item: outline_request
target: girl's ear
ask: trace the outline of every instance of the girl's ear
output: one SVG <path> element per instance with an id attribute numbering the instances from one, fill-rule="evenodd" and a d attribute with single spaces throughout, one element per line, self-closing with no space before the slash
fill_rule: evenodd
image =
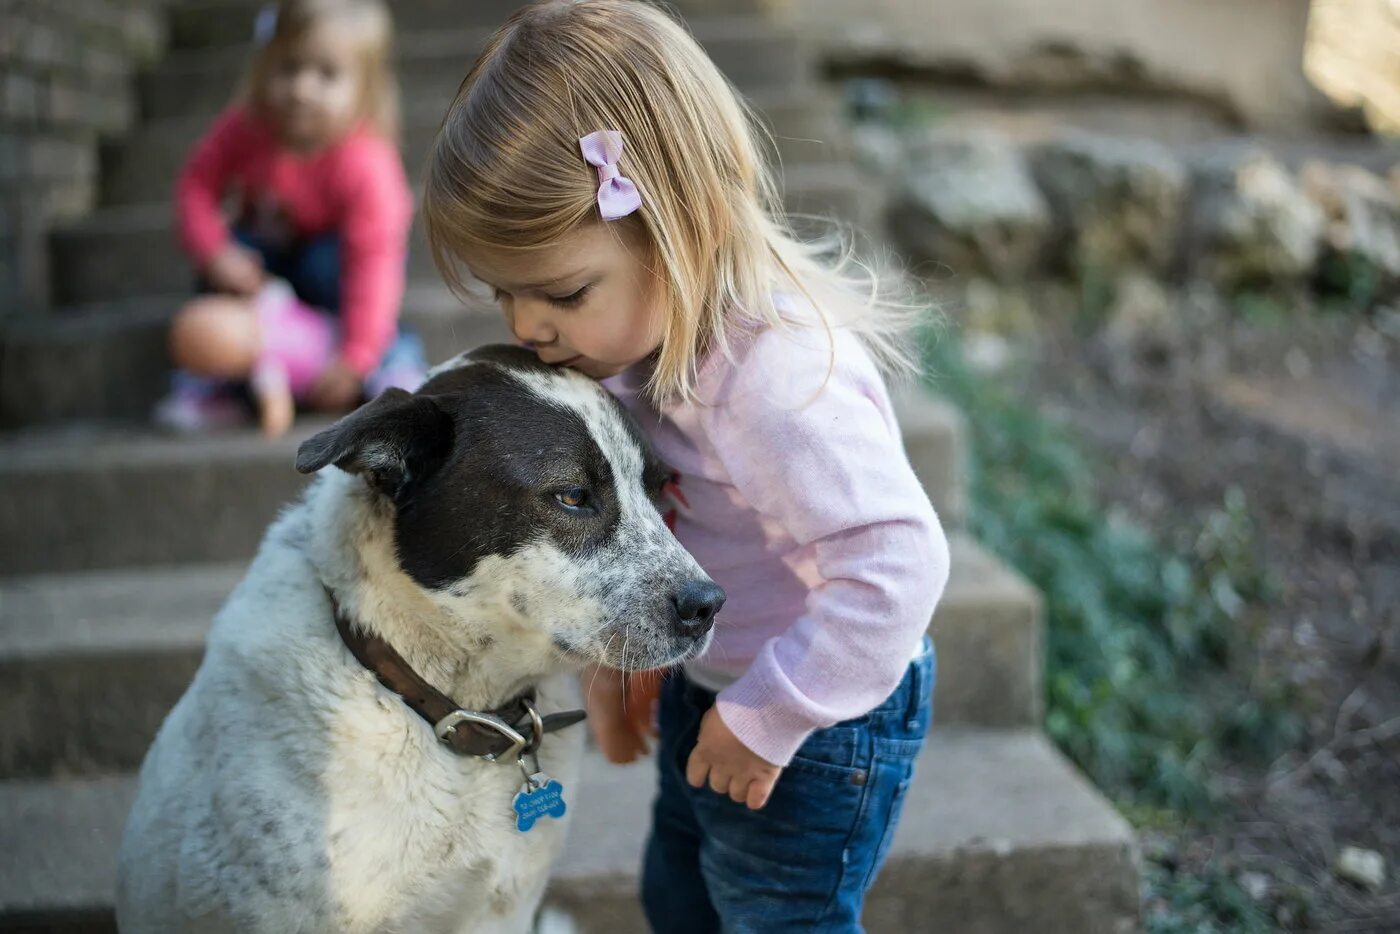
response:
<path id="1" fill-rule="evenodd" d="M 434 397 L 411 394 L 401 389 L 390 388 L 373 400 L 301 444 L 297 452 L 296 469 L 302 473 L 312 473 L 332 464 L 348 472 L 361 475 L 372 488 L 396 501 L 412 482 L 427 476 L 441 464 L 452 447 L 454 431 L 452 418 L 438 405 Z"/>

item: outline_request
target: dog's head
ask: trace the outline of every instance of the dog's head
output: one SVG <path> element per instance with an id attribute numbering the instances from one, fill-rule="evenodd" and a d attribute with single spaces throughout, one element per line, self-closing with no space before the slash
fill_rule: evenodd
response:
<path id="1" fill-rule="evenodd" d="M 725 596 L 667 530 L 657 506 L 670 475 L 624 410 L 601 386 L 578 373 L 546 366 L 521 348 L 494 346 L 468 353 L 437 369 L 416 394 L 392 389 L 304 443 L 298 451 L 297 470 L 310 473 L 330 464 L 359 475 L 392 508 L 397 559 L 402 570 L 444 605 L 486 608 L 580 663 L 598 662 L 629 670 L 664 666 L 697 655 L 707 646 L 713 619 Z"/>

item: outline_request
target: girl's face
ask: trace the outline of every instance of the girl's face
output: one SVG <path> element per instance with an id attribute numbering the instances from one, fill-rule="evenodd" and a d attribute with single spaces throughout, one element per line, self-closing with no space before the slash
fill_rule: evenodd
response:
<path id="1" fill-rule="evenodd" d="M 299 151 L 311 151 L 329 144 L 352 128 L 362 91 L 355 43 L 348 29 L 332 21 L 315 24 L 273 62 L 264 99 L 284 144 Z"/>
<path id="2" fill-rule="evenodd" d="M 516 338 L 548 364 L 568 366 L 598 380 L 613 376 L 645 358 L 660 346 L 665 319 L 656 299 L 660 292 L 655 276 L 644 266 L 639 239 L 601 223 L 589 224 L 550 247 L 523 253 L 491 253 L 472 256 L 466 264 L 472 275 L 493 291 Z"/>

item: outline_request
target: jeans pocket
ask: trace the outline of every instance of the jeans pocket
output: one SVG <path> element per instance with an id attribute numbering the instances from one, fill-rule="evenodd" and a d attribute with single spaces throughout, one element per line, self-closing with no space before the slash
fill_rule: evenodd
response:
<path id="1" fill-rule="evenodd" d="M 813 731 L 792 757 L 787 768 L 814 774 L 844 783 L 858 785 L 864 784 L 867 773 L 861 762 L 865 733 L 859 726 L 840 725 Z"/>

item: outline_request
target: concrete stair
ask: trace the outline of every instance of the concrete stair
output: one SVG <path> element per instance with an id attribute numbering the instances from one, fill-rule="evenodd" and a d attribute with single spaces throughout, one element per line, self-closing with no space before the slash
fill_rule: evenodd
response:
<path id="1" fill-rule="evenodd" d="M 0 779 L 135 770 L 164 716 L 184 690 L 200 660 L 210 619 L 246 569 L 241 562 L 9 578 L 0 582 L 0 671 L 8 688 L 0 708 Z M 1039 604 L 1033 591 L 964 536 L 954 536 L 954 573 L 950 588 L 932 624 L 940 654 L 958 662 L 943 666 L 934 693 L 939 724 L 992 728 L 1032 728 L 1040 721 L 1040 651 Z"/>
<path id="2" fill-rule="evenodd" d="M 12 316 L 0 325 L 0 429 L 75 419 L 144 418 L 166 387 L 165 325 L 190 291 L 194 277 L 175 243 L 169 197 L 173 177 L 194 141 L 226 100 L 222 98 L 143 125 L 127 138 L 104 148 L 101 185 L 104 208 L 51 234 L 53 293 L 60 307 L 45 316 Z M 793 36 L 754 16 L 729 16 L 698 21 L 695 30 L 722 62 L 763 61 L 737 77 L 773 137 L 773 155 L 783 163 L 786 203 L 801 224 L 803 215 L 839 217 L 858 224 L 871 219 L 876 208 L 848 163 L 837 107 L 832 97 L 796 74 L 804 65 Z M 487 24 L 496 21 L 517 2 L 454 3 L 432 1 L 406 4 L 400 53 L 406 101 L 404 151 L 412 175 L 416 176 L 444 108 Z M 199 40 L 192 26 L 206 14 L 220 23 L 218 49 L 192 48 L 176 55 L 144 78 L 151 88 L 191 86 L 203 80 L 228 90 L 246 55 L 247 28 L 230 29 L 243 16 L 249 24 L 258 4 L 221 2 L 185 4 L 171 11 L 178 44 L 190 46 Z M 421 230 L 416 228 L 410 253 L 412 283 L 403 316 L 426 335 L 432 355 L 444 357 L 461 345 L 452 342 L 461 308 L 438 283 Z M 722 12 L 753 12 L 750 3 L 714 4 Z"/>
<path id="3" fill-rule="evenodd" d="M 198 48 L 204 49 L 246 44 L 251 37 L 254 19 L 264 0 L 183 0 L 170 6 L 170 45 L 175 49 Z M 521 4 L 521 0 L 388 0 L 400 34 L 427 30 L 456 29 L 500 23 Z M 778 5 L 764 0 L 667 0 L 666 5 L 688 18 L 765 14 Z"/>
<path id="4" fill-rule="evenodd" d="M 148 430 L 80 424 L 0 434 L 0 564 L 10 575 L 249 559 L 274 515 L 307 481 L 292 468 L 297 446 L 327 422 L 303 418 L 289 435 L 268 443 L 249 430 L 194 437 L 171 436 Z M 936 505 L 946 504 L 950 521 L 960 515 L 957 415 L 945 403 L 914 407 L 906 430 L 919 473 Z"/>
<path id="5" fill-rule="evenodd" d="M 70 308 L 60 315 L 16 321 L 0 334 L 0 429 L 49 425 L 67 420 L 146 420 L 155 402 L 169 390 L 168 323 L 189 295 L 176 293 L 141 297 Z M 440 281 L 423 279 L 407 288 L 401 318 L 423 338 L 430 363 L 446 359 L 467 346 L 511 340 L 498 309 L 482 305 L 463 306 Z"/>
<path id="6" fill-rule="evenodd" d="M 1035 730 L 943 730 L 931 736 L 908 791 L 903 816 L 884 869 L 869 896 L 863 921 L 872 934 L 954 931 L 963 934 L 1033 931 L 1039 934 L 1119 934 L 1130 930 L 1138 899 L 1132 831 Z M 21 843 L 0 848 L 0 917 L 16 928 L 38 931 L 56 917 L 65 922 L 61 930 L 110 931 L 115 852 L 135 783 L 124 775 L 77 779 L 0 782 L 0 839 Z M 627 934 L 647 931 L 638 904 L 637 877 L 655 779 L 650 763 L 615 768 L 590 751 L 577 789 L 570 792 L 573 821 L 564 855 L 556 866 L 547 899 L 570 913 L 584 934 Z"/>
<path id="7" fill-rule="evenodd" d="M 148 122 L 127 138 L 106 148 L 102 155 L 101 195 L 104 205 L 120 205 L 159 202 L 170 196 L 174 181 L 189 152 L 214 116 L 212 112 Z M 793 86 L 754 87 L 747 96 L 748 103 L 758 113 L 775 142 L 774 152 L 785 166 L 838 163 L 849 155 L 841 124 L 837 100 L 820 88 L 805 83 Z M 424 165 L 455 83 L 444 100 L 438 95 L 406 102 L 400 148 L 412 176 Z"/>
<path id="8" fill-rule="evenodd" d="M 193 278 L 170 235 L 169 186 L 185 152 L 234 88 L 260 0 L 183 0 L 169 8 L 173 55 L 140 80 L 145 124 L 103 153 L 102 210 L 52 236 L 52 265 L 63 308 L 0 329 L 0 677 L 7 686 L 0 708 L 0 930 L 110 931 L 114 850 L 133 790 L 133 772 L 161 719 L 199 664 L 209 620 L 239 577 L 270 519 L 306 482 L 291 467 L 297 443 L 325 422 L 306 420 L 291 437 L 269 444 L 244 431 L 187 439 L 130 427 L 166 388 L 165 329 Z M 871 931 L 1039 932 L 1071 934 L 1131 931 L 1137 922 L 1137 866 L 1131 830 L 1037 732 L 1043 705 L 1041 604 L 1034 590 L 960 531 L 966 511 L 961 418 L 941 400 L 910 392 L 898 397 L 898 412 L 909 457 L 952 535 L 954 576 L 931 627 L 939 649 L 935 720 L 889 861 L 869 899 L 865 922 Z M 782 162 L 789 208 L 863 223 L 877 207 L 846 158 L 837 108 L 813 83 L 809 57 L 762 0 L 678 0 L 696 35 L 766 119 Z M 588 932 L 641 932 L 636 872 L 654 783 L 650 767 L 609 768 L 590 752 L 581 786 L 572 792 L 575 825 L 549 895 Z M 391 0 L 399 27 L 398 57 L 405 102 L 404 154 L 415 176 L 438 118 L 489 27 L 520 4 L 515 0 Z M 423 334 L 433 360 L 507 336 L 495 311 L 462 305 L 437 282 L 418 239 L 403 317 Z"/>
<path id="9" fill-rule="evenodd" d="M 810 79 L 810 61 L 793 33 L 758 16 L 728 16 L 693 20 L 693 35 L 736 86 L 745 88 L 790 86 Z M 177 51 L 138 80 L 142 113 L 148 121 L 193 114 L 210 115 L 227 104 L 247 61 L 247 50 L 242 46 Z M 433 105 L 443 113 L 463 76 L 491 33 L 491 26 L 446 27 L 400 32 L 396 40 L 397 72 L 402 88 L 412 88 L 415 104 Z"/>
<path id="10" fill-rule="evenodd" d="M 193 292 L 195 276 L 176 243 L 173 205 L 166 201 L 103 207 L 79 221 L 52 231 L 49 245 L 56 273 L 52 288 L 56 301 L 65 306 L 157 295 Z M 856 171 L 848 165 L 833 162 L 793 165 L 784 174 L 784 202 L 789 213 L 857 220 L 869 212 L 871 204 Z M 436 274 L 419 218 L 415 218 L 409 261 L 409 275 L 416 280 Z"/>

